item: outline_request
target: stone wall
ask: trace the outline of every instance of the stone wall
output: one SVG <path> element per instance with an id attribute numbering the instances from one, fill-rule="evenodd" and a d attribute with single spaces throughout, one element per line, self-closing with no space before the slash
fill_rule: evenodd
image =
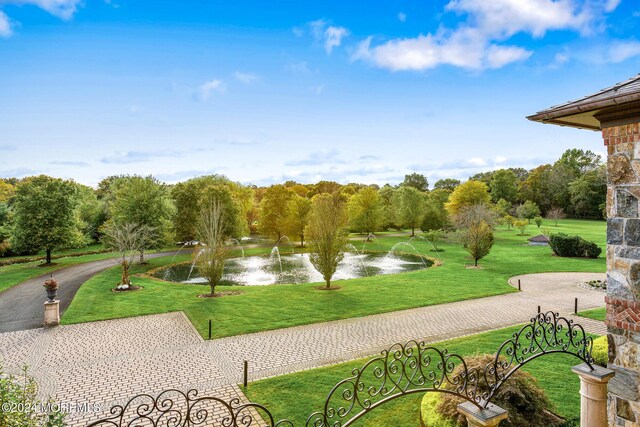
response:
<path id="1" fill-rule="evenodd" d="M 608 173 L 607 206 L 607 316 L 606 321 L 609 333 L 609 367 L 615 371 L 615 377 L 609 382 L 609 426 L 635 426 L 640 417 L 640 254 L 640 131 L 638 123 L 630 124 L 603 128 L 602 134 L 608 151 L 607 169 Z"/>

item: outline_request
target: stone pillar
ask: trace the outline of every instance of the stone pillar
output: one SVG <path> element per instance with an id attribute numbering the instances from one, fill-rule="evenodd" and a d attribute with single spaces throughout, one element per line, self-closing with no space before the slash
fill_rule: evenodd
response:
<path id="1" fill-rule="evenodd" d="M 585 363 L 572 368 L 573 372 L 579 375 L 580 379 L 581 408 L 580 427 L 599 427 L 607 425 L 607 383 L 616 374 L 612 370 L 595 365 L 593 370 Z"/>
<path id="2" fill-rule="evenodd" d="M 46 301 L 44 304 L 44 327 L 58 326 L 60 322 L 59 307 L 59 299 L 54 301 Z"/>
<path id="3" fill-rule="evenodd" d="M 458 412 L 462 413 L 467 419 L 468 427 L 497 427 L 501 421 L 508 418 L 508 412 L 504 409 L 490 403 L 489 404 L 486 409 L 480 409 L 472 403 L 467 401 L 458 405 Z"/>
<path id="4" fill-rule="evenodd" d="M 639 375 L 640 371 L 640 214 L 639 210 L 640 186 L 640 118 L 626 120 L 625 124 L 613 122 L 609 124 L 602 122 L 602 132 L 608 155 L 607 162 L 607 295 L 605 299 L 607 307 L 606 323 L 608 328 L 609 356 L 608 367 L 615 371 L 615 376 L 609 383 L 609 425 L 621 426 L 635 425 L 640 409 Z"/>

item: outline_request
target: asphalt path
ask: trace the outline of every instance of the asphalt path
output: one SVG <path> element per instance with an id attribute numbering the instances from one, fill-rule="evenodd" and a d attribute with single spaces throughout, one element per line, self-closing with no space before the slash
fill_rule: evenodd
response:
<path id="1" fill-rule="evenodd" d="M 45 290 L 41 284 L 52 275 L 49 273 L 44 275 L 31 279 L 10 288 L 0 294 L 0 333 L 32 329 L 42 327 L 44 319 L 44 303 L 47 299 Z M 64 268 L 53 273 L 54 277 L 60 284 L 56 299 L 60 301 L 60 316 L 67 309 L 81 285 L 95 275 L 118 264 L 118 260 L 114 258 L 75 265 Z M 164 252 L 145 255 L 146 259 L 156 258 L 175 254 L 175 252 Z"/>

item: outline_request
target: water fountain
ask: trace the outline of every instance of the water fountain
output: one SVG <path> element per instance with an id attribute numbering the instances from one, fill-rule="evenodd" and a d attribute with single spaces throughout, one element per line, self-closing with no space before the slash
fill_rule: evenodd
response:
<path id="1" fill-rule="evenodd" d="M 425 259 L 422 255 L 414 246 L 407 242 L 399 242 L 393 246 L 389 252 L 389 254 L 391 254 L 395 253 L 396 249 L 399 247 L 407 247 L 409 248 L 420 257 L 425 266 L 425 268 L 427 267 Z"/>
<path id="2" fill-rule="evenodd" d="M 295 253 L 294 246 L 292 242 L 288 237 L 287 235 L 284 235 L 280 237 L 276 243 L 275 247 L 278 247 L 280 243 L 283 239 L 286 239 L 289 244 L 291 252 L 291 256 L 292 255 Z"/>
<path id="3" fill-rule="evenodd" d="M 432 246 L 432 251 L 436 253 L 435 257 L 440 261 L 440 255 L 441 251 L 437 249 L 435 245 L 429 240 L 423 236 L 421 236 L 417 235 L 410 238 L 409 241 L 410 242 L 415 239 L 420 239 L 425 241 Z"/>
<path id="4" fill-rule="evenodd" d="M 282 259 L 277 245 L 276 244 L 271 251 L 269 258 L 270 264 L 271 262 L 272 266 L 276 258 L 277 259 L 281 274 L 282 272 Z"/>
<path id="5" fill-rule="evenodd" d="M 363 243 L 362 250 L 360 251 L 364 252 L 366 244 L 372 241 L 373 240 L 376 244 L 378 248 L 379 251 L 381 248 L 377 238 L 373 233 L 369 233 Z"/>
<path id="6" fill-rule="evenodd" d="M 232 258 L 225 261 L 225 266 L 222 285 L 264 285 L 321 282 L 322 278 L 312 265 L 307 254 L 282 255 L 276 246 L 268 256 L 251 256 Z M 430 265 L 422 256 L 400 251 L 402 245 L 397 246 L 395 255 L 392 250 L 388 253 L 375 252 L 363 253 L 358 251 L 346 252 L 332 280 L 339 280 L 420 270 Z M 187 264 L 177 264 L 158 271 L 154 273 L 156 277 L 166 280 L 185 283 L 198 283 L 207 284 L 206 279 L 198 278 L 197 269 L 194 262 Z"/>
<path id="7" fill-rule="evenodd" d="M 243 247 L 238 239 L 233 238 L 229 238 L 228 241 L 229 242 L 235 243 L 239 247 L 241 251 L 242 257 L 243 258 L 245 257 L 245 253 Z"/>

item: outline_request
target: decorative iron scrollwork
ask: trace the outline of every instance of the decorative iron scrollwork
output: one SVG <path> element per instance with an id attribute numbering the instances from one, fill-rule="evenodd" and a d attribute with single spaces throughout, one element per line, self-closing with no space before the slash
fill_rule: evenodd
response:
<path id="1" fill-rule="evenodd" d="M 484 373 L 484 379 L 490 390 L 482 396 L 485 408 L 497 392 L 501 385 L 515 372 L 528 362 L 546 354 L 561 353 L 573 355 L 581 360 L 593 370 L 593 359 L 592 355 L 593 340 L 586 333 L 583 327 L 569 319 L 561 317 L 558 313 L 551 312 L 539 313 L 534 318 L 500 346 L 493 362 L 486 366 Z"/>
<path id="2" fill-rule="evenodd" d="M 110 416 L 95 422 L 88 424 L 88 427 L 140 427 L 144 426 L 165 427 L 216 426 L 227 427 L 293 427 L 292 423 L 287 420 L 276 422 L 268 409 L 262 405 L 254 403 L 242 403 L 237 397 L 228 401 L 214 397 L 198 397 L 197 390 L 190 390 L 185 393 L 176 389 L 162 391 L 156 398 L 148 394 L 140 394 L 130 399 L 126 404 L 113 406 L 110 411 Z"/>
<path id="3" fill-rule="evenodd" d="M 544 355 L 555 353 L 572 354 L 593 369 L 591 352 L 593 343 L 582 326 L 553 312 L 540 313 L 499 347 L 494 359 L 483 369 L 469 368 L 462 356 L 416 341 L 410 341 L 405 344 L 396 344 L 351 372 L 351 376 L 337 383 L 326 398 L 323 410 L 311 414 L 306 421 L 306 427 L 347 427 L 375 408 L 393 399 L 415 393 L 440 392 L 453 394 L 481 408 L 486 408 L 501 386 L 513 373 L 532 360 Z M 213 397 L 198 397 L 196 389 L 185 393 L 174 389 L 165 391 L 156 397 L 146 394 L 137 395 L 122 406 L 114 406 L 109 417 L 93 423 L 88 427 L 134 427 L 143 426 L 182 427 L 218 425 L 225 427 L 294 427 L 288 420 L 275 421 L 268 409 L 262 405 L 253 403 L 242 403 L 238 398 L 227 401 Z"/>
<path id="4" fill-rule="evenodd" d="M 452 393 L 472 402 L 480 407 L 479 400 L 476 396 L 478 377 L 478 372 L 468 370 L 464 360 L 461 356 L 430 346 L 423 342 L 411 341 L 405 344 L 396 344 L 389 349 L 382 351 L 380 356 L 370 360 L 361 368 L 354 369 L 351 376 L 341 381 L 334 386 L 326 400 L 323 411 L 314 413 L 308 419 L 306 425 L 316 427 L 346 427 L 366 413 L 388 401 L 404 395 L 434 391 Z M 455 374 L 456 369 L 461 373 Z"/>

